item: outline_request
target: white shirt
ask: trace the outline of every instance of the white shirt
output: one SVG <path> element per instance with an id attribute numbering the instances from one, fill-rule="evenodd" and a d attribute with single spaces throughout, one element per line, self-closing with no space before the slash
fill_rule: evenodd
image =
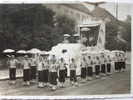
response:
<path id="1" fill-rule="evenodd" d="M 95 59 L 95 61 L 94 59 L 95 65 L 100 65 L 100 60 Z"/>
<path id="2" fill-rule="evenodd" d="M 38 62 L 38 67 L 37 65 L 38 71 L 42 71 L 43 69 L 43 62 Z"/>
<path id="3" fill-rule="evenodd" d="M 81 68 L 86 68 L 87 66 L 87 62 L 82 60 L 81 63 Z"/>
<path id="4" fill-rule="evenodd" d="M 50 64 L 49 71 L 52 72 L 57 72 L 57 64 Z"/>
<path id="5" fill-rule="evenodd" d="M 70 70 L 76 70 L 77 66 L 75 63 L 70 63 L 70 67 L 69 65 Z"/>
<path id="6" fill-rule="evenodd" d="M 30 66 L 29 60 L 24 60 L 23 63 L 23 69 L 30 69 L 30 67 L 29 64 Z"/>
<path id="7" fill-rule="evenodd" d="M 33 59 L 32 57 L 31 61 L 30 65 L 31 63 L 31 66 L 36 66 L 37 64 L 36 63 L 36 59 L 35 58 Z"/>
<path id="8" fill-rule="evenodd" d="M 88 59 L 87 62 L 88 66 L 89 66 L 93 65 L 91 64 L 92 60 L 90 59 Z"/>
<path id="9" fill-rule="evenodd" d="M 43 68 L 44 70 L 49 69 L 49 65 L 47 61 L 44 61 L 43 64 Z"/>
<path id="10" fill-rule="evenodd" d="M 59 70 L 65 70 L 66 69 L 65 64 L 64 62 L 59 62 Z"/>
<path id="11" fill-rule="evenodd" d="M 12 68 L 16 68 L 17 60 L 15 59 L 13 59 L 9 61 L 9 67 Z"/>
<path id="12" fill-rule="evenodd" d="M 107 63 L 111 63 L 111 58 L 108 58 L 106 59 Z"/>
<path id="13" fill-rule="evenodd" d="M 101 57 L 100 60 L 101 64 L 105 64 L 105 58 Z"/>

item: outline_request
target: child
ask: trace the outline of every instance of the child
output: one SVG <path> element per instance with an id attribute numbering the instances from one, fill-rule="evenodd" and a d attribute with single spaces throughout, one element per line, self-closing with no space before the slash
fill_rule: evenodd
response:
<path id="1" fill-rule="evenodd" d="M 87 63 L 85 57 L 83 57 L 81 63 L 81 78 L 83 81 L 83 83 L 86 79 L 86 71 Z"/>
<path id="2" fill-rule="evenodd" d="M 41 88 L 43 87 L 43 61 L 42 57 L 39 57 L 39 60 L 37 65 L 38 69 L 38 87 Z"/>
<path id="3" fill-rule="evenodd" d="M 115 71 L 116 72 L 118 72 L 118 68 L 119 70 L 118 66 L 119 62 L 118 64 L 118 55 L 116 51 L 114 59 Z"/>
<path id="4" fill-rule="evenodd" d="M 56 90 L 57 86 L 57 77 L 58 79 L 57 70 L 57 64 L 55 56 L 53 54 L 53 56 L 50 62 L 50 66 L 49 70 L 50 74 L 49 72 L 49 78 L 52 89 L 52 90 Z"/>
<path id="5" fill-rule="evenodd" d="M 43 62 L 43 78 L 44 86 L 48 86 L 48 82 L 49 70 L 49 62 L 46 57 Z"/>
<path id="6" fill-rule="evenodd" d="M 63 58 L 61 58 L 59 64 L 59 77 L 60 87 L 64 88 L 62 87 L 64 87 L 65 79 L 66 75 L 65 77 L 66 71 L 66 66 L 65 62 Z"/>
<path id="7" fill-rule="evenodd" d="M 105 64 L 106 60 L 105 62 L 105 56 L 103 54 L 101 57 L 101 61 L 100 59 L 101 63 L 101 72 L 104 77 L 106 74 L 106 68 Z"/>
<path id="8" fill-rule="evenodd" d="M 72 85 L 78 86 L 76 75 L 76 70 L 77 66 L 75 62 L 74 58 L 71 59 L 70 68 L 69 66 L 70 70 L 70 81 Z"/>
<path id="9" fill-rule="evenodd" d="M 24 56 L 23 65 L 23 75 L 24 85 L 25 85 L 29 86 L 30 84 L 30 65 L 29 60 L 27 55 Z"/>
<path id="10" fill-rule="evenodd" d="M 97 55 L 94 59 L 95 68 L 96 78 L 97 78 L 101 77 L 99 76 L 100 72 L 100 61 L 98 56 Z"/>
<path id="11" fill-rule="evenodd" d="M 92 80 L 93 72 L 93 62 L 90 55 L 89 57 L 88 55 L 88 59 L 87 63 L 88 61 L 87 68 L 87 72 L 88 80 Z"/>
<path id="12" fill-rule="evenodd" d="M 125 71 L 126 69 L 126 58 L 124 52 L 122 55 L 121 53 L 122 63 L 122 71 Z"/>
<path id="13" fill-rule="evenodd" d="M 121 72 L 122 65 L 121 61 L 122 62 L 121 54 L 119 52 L 118 55 L 118 60 L 117 65 L 118 63 L 117 67 L 118 65 L 118 72 Z"/>
<path id="14" fill-rule="evenodd" d="M 17 60 L 16 60 L 14 55 L 12 55 L 8 63 L 9 65 L 9 72 L 10 82 L 8 83 L 12 84 L 15 84 L 16 82 L 16 70 Z"/>
<path id="15" fill-rule="evenodd" d="M 31 59 L 31 64 L 30 62 L 31 67 L 30 65 L 31 69 L 31 81 L 34 82 L 35 82 L 36 78 L 36 71 L 37 65 L 36 60 L 33 56 Z"/>
<path id="16" fill-rule="evenodd" d="M 109 55 L 107 57 L 107 74 L 110 75 L 111 73 L 111 59 Z"/>

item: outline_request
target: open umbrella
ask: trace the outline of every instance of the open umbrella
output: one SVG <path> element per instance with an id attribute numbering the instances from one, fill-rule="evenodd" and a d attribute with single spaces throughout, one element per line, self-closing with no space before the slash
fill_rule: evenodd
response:
<path id="1" fill-rule="evenodd" d="M 65 37 L 70 37 L 70 35 L 68 34 L 64 34 Z"/>
<path id="2" fill-rule="evenodd" d="M 48 52 L 46 51 L 41 51 L 41 53 L 39 54 L 44 55 L 48 55 Z"/>
<path id="3" fill-rule="evenodd" d="M 5 53 L 12 53 L 16 51 L 12 49 L 11 49 L 6 49 L 2 52 Z"/>
<path id="4" fill-rule="evenodd" d="M 3 56 L 10 57 L 12 56 L 10 55 L 15 55 L 15 50 L 11 49 L 5 49 L 3 52 Z"/>
<path id="5" fill-rule="evenodd" d="M 27 52 L 27 53 L 34 54 L 41 54 L 41 50 L 37 49 L 38 48 L 34 48 L 28 51 Z"/>
<path id="6" fill-rule="evenodd" d="M 91 29 L 86 27 L 84 28 L 82 28 L 81 31 L 89 31 Z"/>
<path id="7" fill-rule="evenodd" d="M 24 50 L 20 50 L 18 51 L 17 52 L 17 53 L 21 54 L 25 54 L 28 53 Z"/>

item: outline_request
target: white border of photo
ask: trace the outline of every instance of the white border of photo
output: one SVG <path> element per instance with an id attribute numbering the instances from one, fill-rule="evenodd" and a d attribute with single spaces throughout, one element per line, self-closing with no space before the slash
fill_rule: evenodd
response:
<path id="1" fill-rule="evenodd" d="M 128 100 L 126 99 L 130 100 L 133 99 L 133 94 L 132 96 L 133 92 L 133 67 L 132 69 L 133 65 L 132 67 L 133 63 L 133 59 L 131 58 L 131 92 L 130 94 L 122 94 L 116 95 L 118 94 L 106 95 L 92 95 L 76 96 L 0 96 L 0 99 L 20 99 L 18 100 L 23 99 L 85 99 L 83 100 L 91 98 L 99 99 L 102 99 L 103 100 L 104 97 L 107 100 L 114 100 L 112 99 L 117 100 L 115 99 L 119 100 L 117 99 L 122 100 Z M 0 4 L 10 4 L 17 3 L 15 4 L 30 3 L 71 3 L 80 2 L 78 3 L 84 2 L 88 2 L 86 1 L 93 2 L 99 2 L 103 1 L 108 2 L 116 2 L 125 3 L 129 3 L 133 5 L 133 0 L 0 0 Z M 132 39 L 133 37 L 133 20 L 132 20 L 131 31 L 132 29 L 131 33 L 132 31 Z M 132 19 L 133 19 L 133 7 L 132 5 L 131 11 L 132 15 Z M 131 51 L 131 57 L 133 56 L 133 54 Z M 132 48 L 133 46 L 133 39 L 132 41 Z M 133 49 L 133 48 L 131 49 L 132 51 Z"/>

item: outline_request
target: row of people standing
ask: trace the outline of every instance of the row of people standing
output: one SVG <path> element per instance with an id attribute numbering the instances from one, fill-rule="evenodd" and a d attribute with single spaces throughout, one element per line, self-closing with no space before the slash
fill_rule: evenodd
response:
<path id="1" fill-rule="evenodd" d="M 106 59 L 104 55 L 96 56 L 92 56 L 88 55 L 90 56 L 84 55 L 86 56 L 83 56 L 81 63 L 81 78 L 83 79 L 92 80 L 92 77 L 95 76 L 97 77 L 95 78 L 99 78 L 101 76 L 110 75 L 111 73 L 111 60 L 110 56 L 106 56 L 108 57 Z"/>
<path id="2" fill-rule="evenodd" d="M 60 59 L 60 61 L 58 61 L 58 64 L 56 59 L 53 55 L 53 57 L 49 62 L 49 60 L 42 57 L 41 56 L 36 59 L 35 58 L 29 59 L 29 57 L 27 55 L 25 56 L 24 57 L 21 61 L 22 62 L 18 62 L 18 60 L 16 60 L 14 55 L 13 54 L 8 62 L 9 67 L 9 71 L 10 83 L 14 84 L 16 79 L 16 73 L 17 63 L 21 63 L 21 64 L 23 67 L 23 77 L 24 85 L 30 85 L 31 82 L 35 82 L 38 77 L 38 87 L 41 87 L 48 86 L 48 85 L 53 88 L 56 88 L 57 83 L 57 79 L 59 80 L 61 87 L 64 87 L 64 85 L 66 74 L 66 65 L 63 58 Z"/>
<path id="3" fill-rule="evenodd" d="M 126 59 L 124 54 L 122 53 L 116 53 L 112 58 L 112 56 L 108 54 L 109 55 L 105 54 L 91 55 L 92 56 L 88 55 L 90 56 L 86 55 L 83 55 L 81 63 L 81 78 L 84 79 L 91 80 L 93 76 L 97 76 L 95 77 L 98 78 L 101 76 L 104 76 L 112 74 L 113 70 L 113 69 L 117 72 L 124 71 L 126 68 Z"/>
<path id="4" fill-rule="evenodd" d="M 58 62 L 54 55 L 53 54 L 53 56 L 51 60 L 49 60 L 40 56 L 38 59 L 32 58 L 28 59 L 30 58 L 28 56 L 24 56 L 24 58 L 20 63 L 22 64 L 23 68 L 23 75 L 24 85 L 30 85 L 31 82 L 35 82 L 38 75 L 38 87 L 50 86 L 52 89 L 56 89 L 57 87 L 58 82 L 60 83 L 60 87 L 64 87 L 65 83 L 65 79 L 67 75 L 67 70 L 65 61 L 62 57 Z M 93 76 L 97 76 L 95 77 L 98 78 L 102 75 L 103 76 L 111 74 L 112 65 L 110 64 L 113 62 L 115 66 L 115 70 L 120 69 L 125 69 L 125 62 L 124 55 L 120 54 L 118 54 L 112 59 L 109 55 L 107 56 L 103 55 L 99 56 L 83 56 L 82 60 L 81 61 L 81 79 L 86 80 L 86 79 L 91 80 Z M 72 85 L 78 86 L 76 73 L 77 65 L 74 58 L 73 59 L 72 57 L 71 62 L 69 65 L 70 77 L 70 81 Z M 14 56 L 11 56 L 11 58 L 9 61 L 9 73 L 10 79 L 12 83 L 15 83 L 16 77 L 16 63 L 18 63 Z M 96 69 L 95 70 L 95 71 L 92 70 Z M 121 67 L 122 66 L 124 67 Z"/>

